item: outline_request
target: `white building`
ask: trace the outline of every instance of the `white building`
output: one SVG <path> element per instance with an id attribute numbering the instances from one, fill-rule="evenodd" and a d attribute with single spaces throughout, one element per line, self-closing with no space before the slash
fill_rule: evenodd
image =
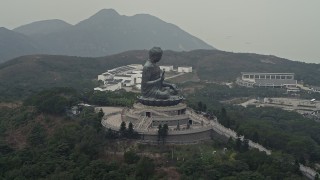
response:
<path id="1" fill-rule="evenodd" d="M 242 86 L 251 87 L 255 86 L 258 87 L 280 87 L 293 88 L 297 87 L 297 80 L 294 79 L 294 73 L 264 73 L 246 72 L 242 72 L 241 74 L 241 78 L 237 78 L 237 84 Z"/>
<path id="2" fill-rule="evenodd" d="M 116 81 L 114 82 L 109 82 L 101 87 L 98 87 L 94 88 L 94 90 L 99 91 L 114 91 L 118 90 L 122 88 L 122 83 L 118 81 L 118 82 Z"/>
<path id="3" fill-rule="evenodd" d="M 193 72 L 192 71 L 192 67 L 178 67 L 178 72 L 187 73 Z"/>
<path id="4" fill-rule="evenodd" d="M 129 75 L 130 75 L 131 79 L 130 82 L 131 80 L 132 85 L 139 84 L 141 84 L 142 80 L 142 71 L 134 71 L 131 73 L 126 74 Z"/>
<path id="5" fill-rule="evenodd" d="M 123 87 L 127 87 L 134 86 L 138 84 L 141 84 L 142 78 L 142 72 L 143 66 L 140 64 L 130 64 L 132 65 L 123 66 L 119 67 L 109 70 L 106 72 L 99 75 L 98 76 L 98 80 L 99 80 L 103 81 L 104 85 L 100 87 L 94 88 L 94 90 L 103 91 L 114 91 L 122 88 Z"/>
<path id="6" fill-rule="evenodd" d="M 125 86 L 129 86 L 133 85 L 131 81 L 132 77 L 131 79 L 131 76 L 126 74 L 127 75 L 115 75 L 114 78 L 116 80 L 121 80 L 121 83 Z M 126 82 L 126 85 L 123 84 Z"/>
<path id="7" fill-rule="evenodd" d="M 173 71 L 173 66 L 159 66 L 161 70 L 166 71 L 166 72 Z"/>
<path id="8" fill-rule="evenodd" d="M 108 79 L 113 79 L 113 75 L 107 72 L 105 73 L 104 73 L 100 75 L 98 75 L 98 80 L 104 81 Z"/>

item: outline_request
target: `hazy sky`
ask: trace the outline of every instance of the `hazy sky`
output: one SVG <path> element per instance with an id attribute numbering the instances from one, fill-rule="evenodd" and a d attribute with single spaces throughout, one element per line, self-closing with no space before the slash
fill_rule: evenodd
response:
<path id="1" fill-rule="evenodd" d="M 0 0 L 0 27 L 5 27 L 11 29 L 21 25 L 35 21 L 49 19 L 60 19 L 72 24 L 76 23 L 91 16 L 101 9 L 108 8 L 113 8 L 120 14 L 129 16 L 142 13 L 154 15 L 167 22 L 175 24 L 184 30 L 200 38 L 215 47 L 221 50 L 236 52 L 250 52 L 269 55 L 269 54 L 294 60 L 310 62 L 320 63 L 320 0 L 163 0 L 159 1 L 151 0 L 47 0 Z"/>

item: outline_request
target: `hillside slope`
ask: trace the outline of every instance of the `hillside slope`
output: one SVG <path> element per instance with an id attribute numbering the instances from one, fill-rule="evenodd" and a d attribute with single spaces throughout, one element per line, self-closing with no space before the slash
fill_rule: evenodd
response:
<path id="1" fill-rule="evenodd" d="M 73 26 L 61 20 L 53 19 L 55 20 L 49 20 L 39 21 L 24 25 L 18 27 L 14 29 L 13 30 L 13 31 L 29 36 L 41 36 L 56 32 L 58 32 Z"/>
<path id="2" fill-rule="evenodd" d="M 36 42 L 35 42 L 29 37 L 24 35 L 7 29 L 2 27 L 0 27 L 0 63 L 5 60 L 7 60 L 18 56 L 32 54 L 41 52 L 41 50 Z"/>
<path id="3" fill-rule="evenodd" d="M 2 98 L 7 97 L 13 97 L 17 98 L 24 97 L 32 92 L 51 87 L 60 86 L 68 86 L 83 90 L 85 89 L 90 90 L 96 85 L 95 81 L 98 75 L 112 68 L 119 66 L 136 63 L 144 64 L 148 53 L 145 49 L 138 51 L 130 51 L 110 56 L 98 58 L 85 58 L 64 56 L 42 55 L 33 55 L 21 57 L 7 62 L 0 65 L 0 91 Z M 166 65 L 183 66 L 192 66 L 197 73 L 201 80 L 218 81 L 234 81 L 243 71 L 270 72 L 292 72 L 296 74 L 296 79 L 305 81 L 303 83 L 314 85 L 320 85 L 320 64 L 311 64 L 291 61 L 273 56 L 268 56 L 253 54 L 246 54 L 232 53 L 215 50 L 194 50 L 196 51 L 183 52 L 165 51 L 160 64 Z"/>

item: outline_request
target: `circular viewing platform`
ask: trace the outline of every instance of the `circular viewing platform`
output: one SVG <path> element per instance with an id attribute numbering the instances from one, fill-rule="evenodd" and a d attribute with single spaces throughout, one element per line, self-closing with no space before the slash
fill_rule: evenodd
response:
<path id="1" fill-rule="evenodd" d="M 195 143 L 203 140 L 207 140 L 211 138 L 213 134 L 212 127 L 208 119 L 202 118 L 198 118 L 194 112 L 190 109 L 188 109 L 186 104 L 182 103 L 172 106 L 163 107 L 159 106 L 147 106 L 140 103 L 135 103 L 132 108 L 126 108 L 124 109 L 118 108 L 106 114 L 103 118 L 101 122 L 106 129 L 110 129 L 115 131 L 119 130 L 122 122 L 126 122 L 126 124 L 132 123 L 134 130 L 140 134 L 140 138 L 141 142 L 150 143 L 158 143 L 158 128 L 160 124 L 165 125 L 163 124 L 168 124 L 168 135 L 166 138 L 166 143 Z M 107 107 L 103 110 L 107 112 L 106 108 L 107 109 L 112 107 Z"/>

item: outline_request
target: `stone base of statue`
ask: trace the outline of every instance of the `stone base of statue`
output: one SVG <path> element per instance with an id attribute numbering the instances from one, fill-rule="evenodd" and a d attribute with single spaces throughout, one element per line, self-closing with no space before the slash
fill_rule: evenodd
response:
<path id="1" fill-rule="evenodd" d="M 181 144 L 196 143 L 204 140 L 208 140 L 214 137 L 221 138 L 221 136 L 214 132 L 211 124 L 213 120 L 209 120 L 205 118 L 201 115 L 196 113 L 185 104 L 181 102 L 173 105 L 167 106 L 162 106 L 146 105 L 139 102 L 134 104 L 132 108 L 126 108 L 122 110 L 121 114 L 111 114 L 105 118 L 102 122 L 103 126 L 107 128 L 111 128 L 113 130 L 118 131 L 122 121 L 126 122 L 126 124 L 133 123 L 134 130 L 140 134 L 140 142 L 145 143 L 159 143 L 158 131 L 158 127 L 161 123 L 161 125 L 167 124 L 169 128 L 168 131 L 168 135 L 166 138 L 166 143 Z"/>
<path id="2" fill-rule="evenodd" d="M 172 96 L 168 99 L 160 99 L 150 98 L 146 98 L 142 96 L 138 96 L 137 98 L 138 102 L 144 105 L 151 106 L 173 106 L 177 105 L 182 102 L 184 98 L 181 96 Z"/>
<path id="3" fill-rule="evenodd" d="M 186 104 L 182 103 L 179 103 L 175 105 L 167 106 L 153 106 L 145 105 L 141 103 L 138 103 L 134 104 L 132 109 L 128 109 L 124 114 L 125 121 L 131 122 L 137 125 L 135 128 L 145 130 L 151 127 L 155 127 L 156 129 L 161 123 L 162 125 L 166 124 L 170 127 L 174 128 L 187 126 L 188 123 L 192 125 L 192 120 L 190 120 L 189 115 L 186 114 L 187 108 Z"/>
<path id="4" fill-rule="evenodd" d="M 150 106 L 139 103 L 135 103 L 132 108 L 127 108 L 123 109 L 114 107 L 104 107 L 114 109 L 116 110 L 113 112 L 106 113 L 101 123 L 106 129 L 110 129 L 114 131 L 119 131 L 121 122 L 126 122 L 126 124 L 133 123 L 134 130 L 140 134 L 139 142 L 144 143 L 159 144 L 158 127 L 161 123 L 161 125 L 167 124 L 169 128 L 168 131 L 168 135 L 165 140 L 165 143 L 174 144 L 186 144 L 195 143 L 206 140 L 215 139 L 221 139 L 226 141 L 229 139 L 223 136 L 224 130 L 219 130 L 220 125 L 216 125 L 218 120 L 214 119 L 210 120 L 206 118 L 187 107 L 187 105 L 183 103 L 179 103 L 171 106 Z M 100 107 L 96 109 L 100 110 Z"/>

